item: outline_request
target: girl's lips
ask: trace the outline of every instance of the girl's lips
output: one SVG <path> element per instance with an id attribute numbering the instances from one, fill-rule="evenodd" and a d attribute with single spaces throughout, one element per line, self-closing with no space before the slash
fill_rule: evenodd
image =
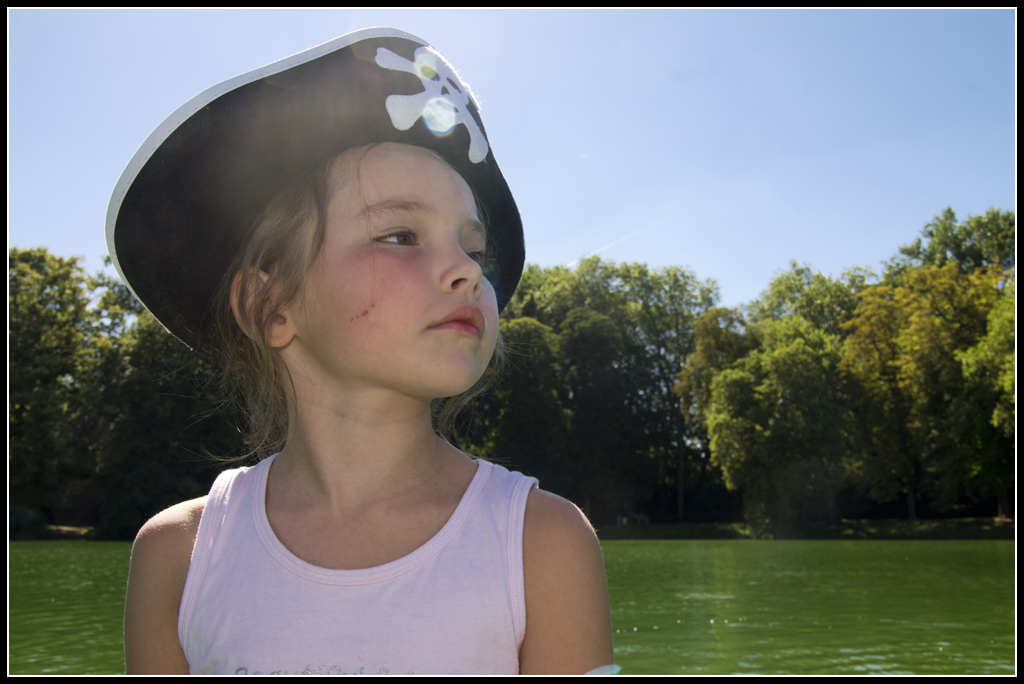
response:
<path id="1" fill-rule="evenodd" d="M 475 327 L 464 321 L 453 321 L 436 326 L 433 327 L 439 330 L 444 329 L 457 330 L 471 334 L 475 336 L 479 336 L 479 332 Z"/>
<path id="2" fill-rule="evenodd" d="M 442 329 L 457 330 L 477 336 L 481 335 L 485 327 L 485 320 L 483 314 L 478 308 L 468 305 L 463 305 L 458 308 L 439 322 L 430 327 L 433 329 Z"/>

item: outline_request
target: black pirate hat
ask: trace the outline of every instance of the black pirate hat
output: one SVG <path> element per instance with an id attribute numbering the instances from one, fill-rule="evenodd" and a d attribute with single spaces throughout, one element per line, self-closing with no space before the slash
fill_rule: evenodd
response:
<path id="1" fill-rule="evenodd" d="M 395 142 L 427 147 L 440 153 L 471 184 L 486 210 L 497 263 L 489 276 L 496 290 L 499 311 L 507 303 L 520 279 L 524 260 L 522 225 L 518 209 L 490 148 L 476 103 L 467 87 L 441 54 L 416 37 L 389 27 L 360 30 L 212 87 L 173 112 L 149 137 L 128 164 L 115 187 L 107 212 L 106 231 L 109 254 L 123 281 L 162 325 L 192 348 L 200 343 L 214 293 L 253 223 L 272 198 L 298 174 L 347 149 L 375 142 Z"/>

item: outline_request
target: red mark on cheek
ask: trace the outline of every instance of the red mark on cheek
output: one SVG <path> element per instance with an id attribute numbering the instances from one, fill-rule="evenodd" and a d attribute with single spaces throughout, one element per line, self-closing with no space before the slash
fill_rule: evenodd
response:
<path id="1" fill-rule="evenodd" d="M 375 303 L 374 303 L 367 309 L 366 309 L 356 316 L 352 317 L 349 322 L 351 322 L 364 317 L 368 315 L 371 309 L 375 307 Z"/>

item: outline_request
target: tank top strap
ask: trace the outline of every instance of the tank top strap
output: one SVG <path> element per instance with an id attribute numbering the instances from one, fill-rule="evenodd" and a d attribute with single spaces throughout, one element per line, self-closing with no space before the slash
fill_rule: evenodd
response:
<path id="1" fill-rule="evenodd" d="M 519 472 L 509 471 L 502 467 L 494 467 L 496 478 L 503 481 L 508 491 L 509 510 L 508 515 L 507 549 L 510 596 L 514 632 L 516 639 L 517 650 L 521 648 L 526 629 L 526 607 L 524 586 L 523 555 L 523 533 L 526 505 L 529 493 L 532 489 L 539 486 L 538 480 L 532 477 L 528 477 Z"/>
<path id="2" fill-rule="evenodd" d="M 187 636 L 187 630 L 206 568 L 206 564 L 224 520 L 228 505 L 242 494 L 241 490 L 247 482 L 251 483 L 253 479 L 244 477 L 252 471 L 268 469 L 276 454 L 269 457 L 253 467 L 245 467 L 223 471 L 216 479 L 208 495 L 201 517 L 179 608 L 177 628 L 181 647 L 185 652 Z"/>

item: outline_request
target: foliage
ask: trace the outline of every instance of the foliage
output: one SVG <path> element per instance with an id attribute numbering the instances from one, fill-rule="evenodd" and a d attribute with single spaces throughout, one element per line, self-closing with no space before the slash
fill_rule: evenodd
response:
<path id="1" fill-rule="evenodd" d="M 672 489 L 676 489 L 681 511 L 682 487 L 689 460 L 701 455 L 688 447 L 687 428 L 682 419 L 673 389 L 681 361 L 694 349 L 693 324 L 701 313 L 713 307 L 718 291 L 713 281 L 700 281 L 688 270 L 673 267 L 654 271 L 641 264 L 617 264 L 595 258 L 584 259 L 577 268 L 528 266 L 505 315 L 534 318 L 558 335 L 560 394 L 567 433 L 565 458 L 576 465 L 561 471 L 590 473 L 565 490 L 554 490 L 587 507 L 590 500 L 599 499 L 605 508 L 627 512 L 655 490 L 661 502 Z M 617 476 L 602 475 L 616 462 Z"/>
<path id="2" fill-rule="evenodd" d="M 641 385 L 632 393 L 635 420 L 639 425 L 641 447 L 657 468 L 656 485 L 675 485 L 678 519 L 684 518 L 684 487 L 694 484 L 692 473 L 699 469 L 702 478 L 707 469 L 708 453 L 692 447 L 696 434 L 683 420 L 679 397 L 674 390 L 679 368 L 695 348 L 694 324 L 701 315 L 713 307 L 718 297 L 717 286 L 713 281 L 699 281 L 689 270 L 673 267 L 651 271 L 641 264 L 620 264 L 619 275 L 628 298 L 627 309 L 629 321 L 626 331 L 633 357 L 632 378 Z M 666 487 L 659 487 L 659 502 L 663 502 Z"/>
<path id="3" fill-rule="evenodd" d="M 870 273 L 855 268 L 834 279 L 793 262 L 789 270 L 776 275 L 762 295 L 749 306 L 749 321 L 738 310 L 714 309 L 696 323 L 697 349 L 684 363 L 675 389 L 683 399 L 684 417 L 700 437 L 706 438 L 715 464 L 721 467 L 728 488 L 744 492 L 745 518 L 761 534 L 788 534 L 796 524 L 822 518 L 837 520 L 836 492 L 841 484 L 849 410 L 848 391 L 837 368 L 844 324 L 856 311 L 858 293 L 865 289 Z"/>
<path id="4" fill-rule="evenodd" d="M 996 393 L 965 382 L 963 355 L 985 337 L 989 315 L 999 298 L 1002 273 L 979 269 L 964 275 L 956 262 L 948 261 L 945 266 L 925 266 L 906 269 L 898 286 L 880 284 L 864 290 L 856 316 L 845 326 L 849 334 L 843 366 L 859 381 L 861 392 L 856 469 L 863 485 L 879 500 L 891 500 L 897 491 L 908 493 L 908 517 L 914 518 L 913 500 L 919 490 L 929 493 L 936 509 L 951 508 L 962 494 L 987 497 L 999 494 L 1012 483 L 1012 450 L 989 420 L 996 409 Z"/>
<path id="5" fill-rule="evenodd" d="M 52 508 L 53 493 L 75 468 L 73 447 L 76 440 L 68 420 L 81 404 L 77 375 L 93 335 L 88 309 L 89 295 L 86 276 L 75 257 L 66 259 L 49 254 L 45 249 L 13 249 L 9 249 L 9 488 L 12 504 L 32 509 Z"/>
<path id="6" fill-rule="evenodd" d="M 829 334 L 841 335 L 843 324 L 852 316 L 857 304 L 856 295 L 866 287 L 871 274 L 866 270 L 858 268 L 847 271 L 837 280 L 811 270 L 809 265 L 799 266 L 795 261 L 790 264 L 790 270 L 777 275 L 758 299 L 750 305 L 750 318 L 755 322 L 783 319 L 796 314 Z"/>
<path id="7" fill-rule="evenodd" d="M 621 505 L 631 499 L 630 485 L 637 486 L 636 478 L 626 475 L 639 463 L 630 457 L 630 433 L 635 426 L 630 423 L 631 412 L 627 402 L 630 387 L 630 378 L 622 361 L 624 342 L 618 328 L 609 316 L 587 309 L 570 310 L 562 324 L 557 343 L 558 360 L 568 416 L 568 455 L 576 474 L 573 498 L 582 503 L 586 512 L 592 510 L 592 499 L 596 495 Z"/>
<path id="8" fill-rule="evenodd" d="M 845 454 L 844 429 L 846 420 L 843 384 L 838 365 L 841 358 L 841 344 L 838 336 L 821 330 L 795 314 L 781 320 L 764 323 L 764 345 L 719 373 L 712 382 L 710 406 L 706 418 L 709 430 L 712 459 L 721 468 L 728 488 L 743 490 L 746 520 L 759 535 L 789 534 L 798 521 L 818 518 L 839 520 L 834 496 L 841 479 L 840 462 Z"/>
<path id="9" fill-rule="evenodd" d="M 739 309 L 715 308 L 702 315 L 694 324 L 695 350 L 685 358 L 674 389 L 681 400 L 681 410 L 685 421 L 692 426 L 695 432 L 703 437 L 707 429 L 706 418 L 711 402 L 711 383 L 715 376 L 760 346 L 760 335 L 756 327 L 748 328 Z"/>
<path id="10" fill-rule="evenodd" d="M 478 455 L 538 478 L 546 489 L 562 492 L 570 491 L 576 475 L 568 466 L 565 456 L 566 442 L 566 417 L 562 408 L 561 387 L 558 372 L 557 337 L 549 327 L 530 317 L 500 320 L 500 327 L 508 355 L 508 368 L 504 377 L 495 390 L 481 401 L 473 418 L 473 434 L 468 448 Z"/>
<path id="11" fill-rule="evenodd" d="M 695 342 L 693 351 L 684 358 L 673 389 L 680 400 L 679 411 L 685 426 L 684 433 L 700 461 L 700 481 L 704 480 L 710 461 L 710 440 L 706 419 L 711 406 L 711 383 L 717 375 L 760 346 L 760 332 L 756 326 L 748 326 L 739 309 L 715 308 L 707 311 L 695 321 L 693 332 Z"/>
<path id="12" fill-rule="evenodd" d="M 216 375 L 205 360 L 191 352 L 172 336 L 146 311 L 138 315 L 137 322 L 121 335 L 114 372 L 108 379 L 104 397 L 109 406 L 108 429 L 96 449 L 95 480 L 102 499 L 100 535 L 111 538 L 131 538 L 148 517 L 170 505 L 206 494 L 218 470 L 216 462 L 210 460 L 206 454 L 234 456 L 240 452 L 241 436 L 234 424 L 224 417 L 216 414 L 206 389 Z"/>
<path id="13" fill-rule="evenodd" d="M 961 272 L 968 273 L 983 268 L 1004 271 L 1015 268 L 1015 213 L 992 208 L 983 216 L 970 217 L 959 224 L 952 208 L 947 208 L 923 228 L 921 234 L 913 243 L 900 247 L 898 255 L 887 263 L 886 282 L 893 285 L 910 268 L 923 265 L 943 266 L 952 260 Z"/>
<path id="14" fill-rule="evenodd" d="M 960 500 L 998 498 L 1001 514 L 1007 514 L 1014 481 L 1015 397 L 1015 219 L 1013 212 L 992 211 L 959 223 L 949 208 L 888 263 L 881 281 L 859 268 L 833 278 L 792 262 L 746 310 L 717 308 L 717 286 L 685 269 L 584 259 L 577 268 L 528 266 L 500 322 L 510 361 L 506 378 L 476 403 L 463 446 L 475 453 L 538 477 L 545 488 L 573 500 L 599 522 L 642 510 L 666 514 L 671 503 L 682 521 L 689 501 L 713 501 L 720 511 L 729 499 L 724 487 L 742 493 L 747 521 L 760 536 L 787 535 L 807 522 L 837 519 L 836 491 L 851 483 L 880 503 L 906 495 L 909 519 L 916 517 L 915 500 L 925 497 L 935 509 L 950 508 Z M 218 372 L 164 331 L 122 284 L 105 276 L 84 274 L 76 259 L 57 258 L 42 248 L 9 251 L 9 477 L 12 509 L 24 520 L 54 519 L 76 492 L 96 492 L 101 535 L 129 539 L 147 518 L 165 506 L 206 493 L 219 466 L 206 455 L 236 456 L 242 443 L 234 421 L 211 397 Z"/>
<path id="15" fill-rule="evenodd" d="M 920 468 L 908 427 L 911 398 L 904 391 L 900 382 L 901 350 L 898 339 L 903 323 L 896 300 L 896 287 L 880 284 L 869 288 L 860 294 L 856 315 L 844 326 L 848 335 L 844 352 L 843 367 L 855 381 L 854 413 L 856 417 L 853 433 L 855 446 L 850 478 L 874 499 L 882 502 L 894 500 L 901 492 L 908 496 L 908 519 L 915 519 L 914 502 L 919 488 Z"/>
<path id="16" fill-rule="evenodd" d="M 1015 278 L 1008 282 L 1001 296 L 991 310 L 988 317 L 986 336 L 975 346 L 959 354 L 964 367 L 964 375 L 971 383 L 982 391 L 990 391 L 997 395 L 996 406 L 992 413 L 991 424 L 1002 431 L 1005 436 L 1013 442 L 1015 429 Z"/>
<path id="17" fill-rule="evenodd" d="M 170 504 L 206 493 L 215 468 L 200 452 L 206 449 L 220 455 L 237 453 L 238 434 L 234 426 L 217 419 L 201 420 L 214 408 L 199 399 L 214 372 L 165 331 L 141 306 L 124 285 L 103 275 L 86 276 L 76 258 L 64 259 L 39 249 L 9 251 L 10 372 L 9 455 L 11 503 L 27 511 L 43 511 L 50 522 L 69 497 L 87 490 L 98 496 L 99 534 L 110 537 L 131 538 L 146 519 Z"/>

